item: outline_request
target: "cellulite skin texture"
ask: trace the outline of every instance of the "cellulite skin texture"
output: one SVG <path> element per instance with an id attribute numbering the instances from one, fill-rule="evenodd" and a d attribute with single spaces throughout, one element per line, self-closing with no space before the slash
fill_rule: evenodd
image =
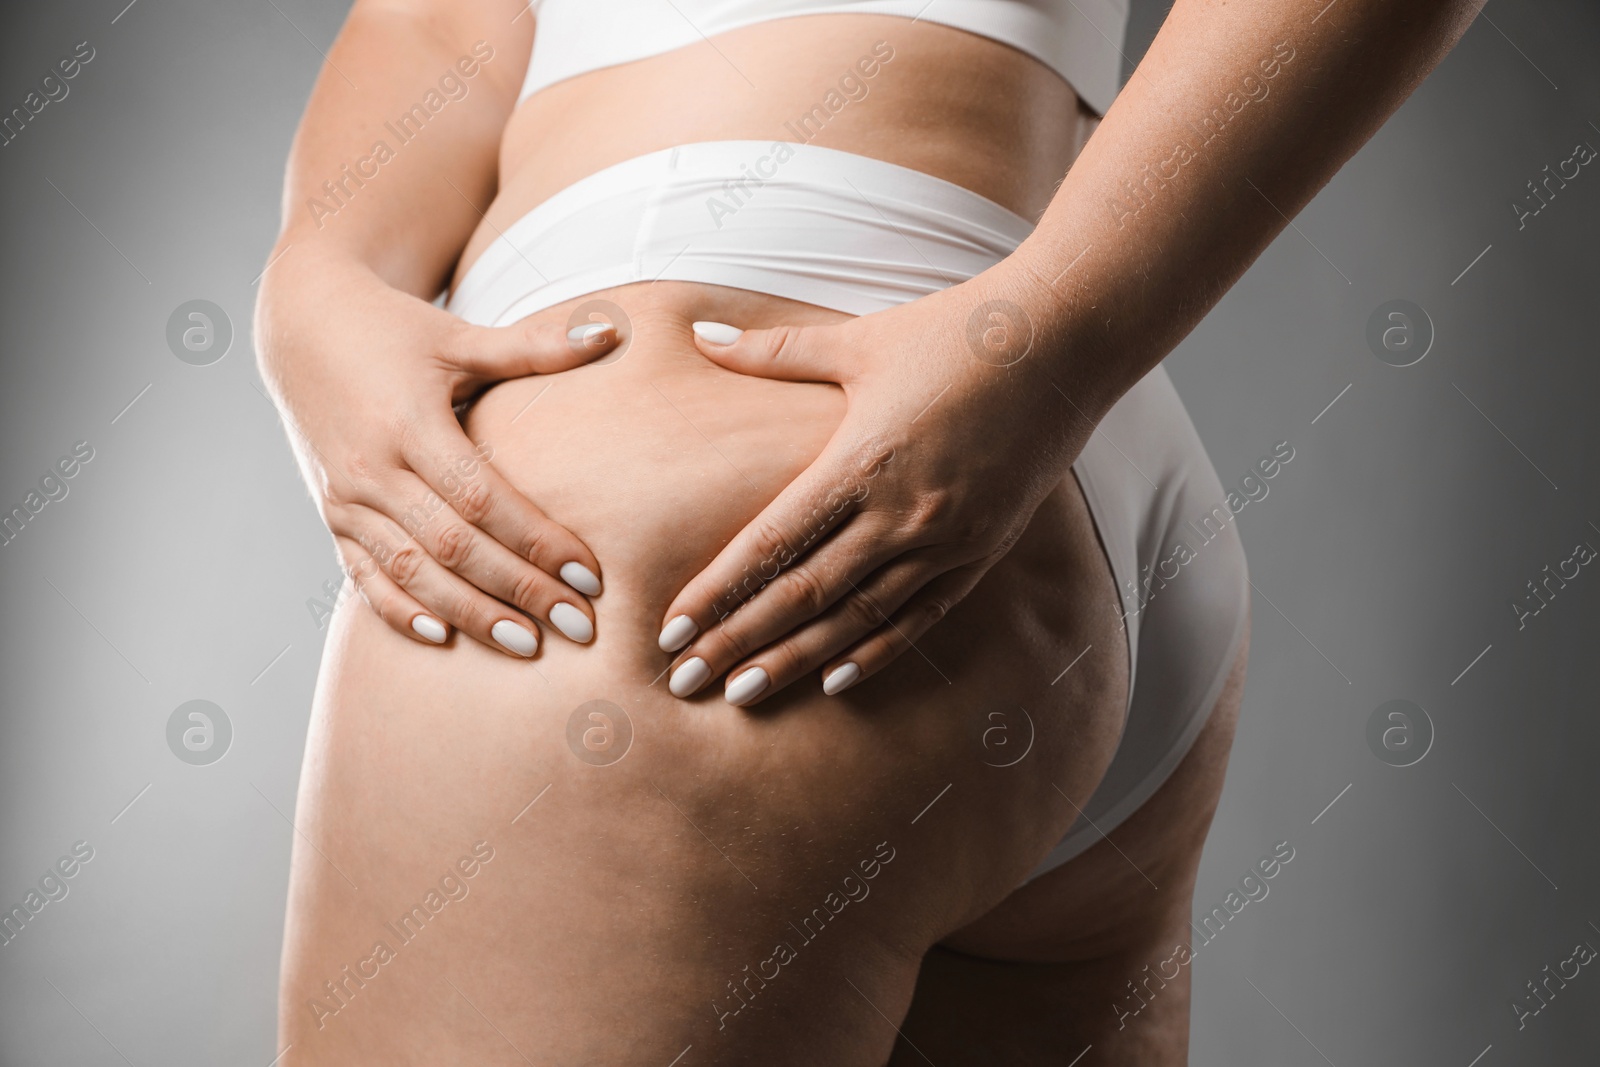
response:
<path id="1" fill-rule="evenodd" d="M 672 597 L 821 451 L 846 410 L 839 387 L 739 377 L 708 362 L 692 344 L 691 322 L 708 319 L 745 328 L 838 321 L 841 314 L 718 286 L 659 281 L 588 295 L 617 304 L 629 319 L 622 357 L 563 373 L 501 383 L 476 400 L 464 425 L 498 471 L 592 549 L 604 570 L 593 642 L 579 646 L 545 627 L 537 656 L 521 661 L 455 633 L 439 648 L 395 634 L 356 598 L 339 608 L 325 652 L 300 790 L 280 1007 L 284 1064 L 668 1064 L 692 1045 L 684 1063 L 883 1064 L 891 1055 L 928 950 L 943 939 L 928 996 L 963 1003 L 954 959 L 1109 959 L 1119 969 L 1183 907 L 1225 758 L 1230 716 L 1150 806 L 1168 805 L 1158 826 L 1132 819 L 1117 841 L 1153 882 L 1105 845 L 1012 893 L 1073 821 L 1109 762 L 1122 727 L 1129 678 L 1117 591 L 1076 480 L 1066 472 L 1023 536 L 966 599 L 891 667 L 834 698 L 809 677 L 747 711 L 727 705 L 719 679 L 689 701 L 670 696 L 657 635 Z M 564 185 L 628 157 L 695 140 L 779 138 L 881 40 L 895 55 L 813 143 L 881 158 L 955 181 L 1031 219 L 1039 214 L 1089 129 L 1068 86 L 1032 59 L 972 35 L 897 19 L 813 17 L 739 30 L 704 45 L 556 84 L 520 106 L 502 140 L 500 192 L 460 260 L 458 278 L 500 231 Z M 619 706 L 632 739 L 622 759 L 604 766 L 579 757 L 590 701 Z M 565 328 L 576 301 L 534 316 Z M 1162 1021 L 1146 1018 L 1143 1033 L 1171 1044 Z M 760 71 L 758 93 L 734 69 Z M 1054 1002 L 1038 1018 L 1067 1018 Z"/>
<path id="2" fill-rule="evenodd" d="M 511 481 L 590 545 L 606 568 L 594 642 L 580 646 L 546 631 L 537 658 L 520 662 L 458 636 L 434 649 L 395 635 L 357 600 L 342 607 L 332 627 L 302 779 L 282 1004 L 284 1036 L 297 1063 L 522 1062 L 500 1033 L 538 1062 L 666 1063 L 687 1044 L 780 1063 L 805 1027 L 804 1062 L 882 1063 L 895 1034 L 842 976 L 887 1013 L 904 1013 L 924 951 L 1007 896 L 1071 823 L 1086 798 L 1112 755 L 1126 699 L 1126 658 L 1111 575 L 1074 479 L 1066 477 L 1019 543 L 916 649 L 876 677 L 832 699 L 813 678 L 748 711 L 725 704 L 718 684 L 687 702 L 668 694 L 656 634 L 670 597 L 820 451 L 844 411 L 837 386 L 747 379 L 713 366 L 692 347 L 690 322 L 703 318 L 756 325 L 836 316 L 749 293 L 662 282 L 601 295 L 629 309 L 633 335 L 621 360 L 494 387 L 472 409 L 467 428 Z M 569 745 L 569 718 L 594 699 L 622 707 L 633 736 L 625 756 L 606 767 L 583 762 Z M 495 854 L 407 944 L 390 928 L 481 840 Z M 796 954 L 746 1007 L 727 984 L 764 968 L 780 942 Z M 818 1050 L 813 1011 L 834 1018 L 838 1043 Z M 833 914 L 852 872 L 868 894 Z M 1093 645 L 1082 661 L 1052 686 L 1069 654 Z M 383 940 L 394 958 L 356 969 Z M 858 865 L 892 852 L 869 882 Z M 999 723 L 1015 735 L 1010 751 L 990 731 Z M 831 921 L 793 928 L 819 906 Z M 1027 759 L 1002 768 L 1023 746 L 1036 729 Z"/>

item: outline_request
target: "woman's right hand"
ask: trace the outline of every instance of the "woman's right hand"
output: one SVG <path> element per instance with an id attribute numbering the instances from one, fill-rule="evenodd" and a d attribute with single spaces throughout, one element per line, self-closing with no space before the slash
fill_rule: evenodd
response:
<path id="1" fill-rule="evenodd" d="M 389 285 L 365 267 L 343 260 L 328 262 L 303 246 L 291 249 L 264 276 L 255 320 L 257 356 L 324 522 L 332 532 L 343 566 L 371 608 L 397 632 L 427 643 L 444 643 L 452 627 L 513 657 L 532 656 L 539 643 L 536 617 L 578 643 L 594 637 L 593 611 L 586 597 L 600 593 L 599 564 L 583 542 L 545 515 L 493 469 L 491 444 L 470 441 L 452 408 L 495 381 L 574 369 L 615 347 L 616 327 L 585 326 L 571 337 L 557 324 L 478 327 Z"/>

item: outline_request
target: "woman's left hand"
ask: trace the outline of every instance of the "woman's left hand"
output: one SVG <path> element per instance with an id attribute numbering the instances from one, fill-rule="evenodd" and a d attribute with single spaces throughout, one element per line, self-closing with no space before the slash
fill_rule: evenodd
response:
<path id="1" fill-rule="evenodd" d="M 727 701 L 749 706 L 821 666 L 824 692 L 833 695 L 874 674 L 911 647 L 1015 544 L 1043 499 L 1064 477 L 1093 426 L 1065 390 L 1022 306 L 977 288 L 981 278 L 898 307 L 835 325 L 746 330 L 721 324 L 696 323 L 697 346 L 710 359 L 731 371 L 772 379 L 836 382 L 845 392 L 848 412 L 821 455 L 679 593 L 665 615 L 660 643 L 664 651 L 686 648 L 668 683 L 675 696 L 688 696 L 725 673 Z"/>

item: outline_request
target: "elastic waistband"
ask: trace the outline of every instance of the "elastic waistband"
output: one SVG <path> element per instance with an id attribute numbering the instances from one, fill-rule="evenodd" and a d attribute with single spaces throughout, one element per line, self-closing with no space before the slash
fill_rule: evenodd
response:
<path id="1" fill-rule="evenodd" d="M 886 309 L 966 280 L 1009 255 L 1034 228 L 1026 219 L 965 188 L 909 168 L 837 150 L 789 142 L 726 141 L 690 144 L 636 157 L 588 176 L 547 199 L 507 229 L 472 266 L 447 306 L 474 324 L 504 325 L 565 301 L 611 287 L 651 280 L 691 281 L 751 290 L 858 315 Z"/>

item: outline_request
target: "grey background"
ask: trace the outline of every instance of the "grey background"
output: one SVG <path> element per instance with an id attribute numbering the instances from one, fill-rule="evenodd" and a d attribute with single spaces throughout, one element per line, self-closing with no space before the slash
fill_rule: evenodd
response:
<path id="1" fill-rule="evenodd" d="M 1600 1030 L 1600 976 L 1585 971 L 1519 1034 L 1509 1003 L 1539 971 L 1600 934 L 1600 875 L 1595 846 L 1597 568 L 1588 568 L 1520 633 L 1510 603 L 1581 539 L 1600 547 L 1594 319 L 1600 168 L 1589 167 L 1519 233 L 1509 202 L 1582 139 L 1600 147 L 1600 10 L 1586 0 L 1492 5 L 1442 67 L 1300 217 L 1168 363 L 1226 485 L 1286 439 L 1297 456 L 1239 518 L 1256 583 L 1253 661 L 1231 773 L 1198 882 L 1196 912 L 1208 911 L 1277 840 L 1293 844 L 1296 858 L 1195 962 L 1194 1064 L 1499 1065 L 1593 1063 Z M 276 1054 L 273 1007 L 298 767 L 322 637 L 305 603 L 339 572 L 254 370 L 248 327 L 256 277 L 275 231 L 281 169 L 293 125 L 343 11 L 309 2 L 94 1 L 7 8 L 0 109 L 8 111 L 79 40 L 98 54 L 0 157 L 4 209 L 0 501 L 8 511 L 76 440 L 90 441 L 96 456 L 0 556 L 5 711 L 0 730 L 0 904 L 9 907 L 80 838 L 96 856 L 0 956 L 0 1064 L 268 1064 Z M 1427 359 L 1403 370 L 1378 362 L 1362 340 L 1368 313 L 1396 296 L 1424 306 L 1438 333 Z M 1423 762 L 1401 770 L 1378 761 L 1364 742 L 1368 714 L 1394 697 L 1423 705 L 1438 734 Z M 234 321 L 233 350 L 207 368 L 180 363 L 163 340 L 169 312 L 195 297 L 216 301 Z M 166 748 L 167 717 L 191 699 L 216 701 L 233 722 L 232 750 L 210 767 L 183 763 Z M 1139 7 L 1129 44 L 1136 57 L 1162 12 Z"/>

